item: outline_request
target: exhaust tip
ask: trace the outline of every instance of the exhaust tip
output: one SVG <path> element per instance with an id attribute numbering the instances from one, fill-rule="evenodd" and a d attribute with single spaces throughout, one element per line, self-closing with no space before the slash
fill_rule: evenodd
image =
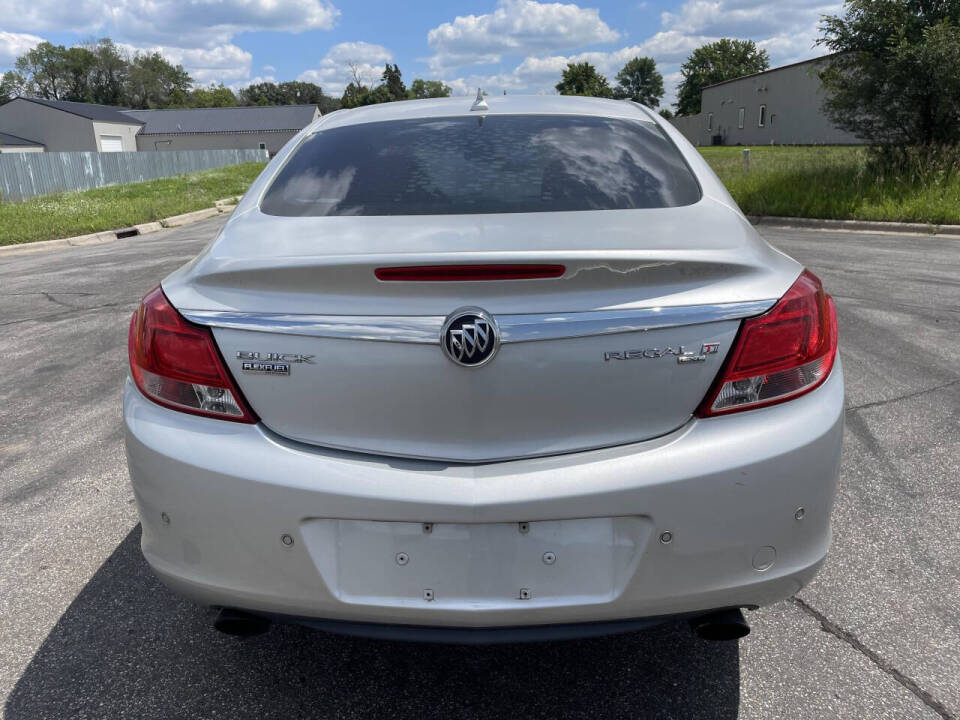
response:
<path id="1" fill-rule="evenodd" d="M 222 608 L 213 624 L 215 629 L 225 634 L 237 637 L 251 637 L 266 633 L 270 626 L 270 621 L 266 618 L 230 608 Z"/>
<path id="2" fill-rule="evenodd" d="M 738 640 L 748 635 L 750 631 L 749 625 L 740 609 L 731 609 L 716 612 L 694 618 L 689 622 L 693 631 L 700 639 L 712 641 L 729 641 Z"/>

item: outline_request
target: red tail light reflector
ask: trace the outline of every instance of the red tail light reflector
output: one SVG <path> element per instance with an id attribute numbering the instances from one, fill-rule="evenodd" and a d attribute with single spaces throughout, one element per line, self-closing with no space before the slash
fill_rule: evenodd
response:
<path id="1" fill-rule="evenodd" d="M 700 418 L 772 405 L 799 396 L 819 386 L 829 376 L 837 351 L 837 323 L 833 300 L 824 292 L 820 280 L 808 271 L 804 271 L 782 298 L 764 315 L 744 320 L 734 345 L 716 381 L 696 413 Z"/>
<path id="2" fill-rule="evenodd" d="M 157 287 L 146 295 L 131 319 L 128 341 L 128 347 L 131 375 L 140 392 L 158 404 L 184 412 L 239 422 L 255 423 L 258 419 L 249 409 L 223 363 L 209 328 L 198 326 L 184 319 L 168 301 L 161 288 Z"/>
<path id="3" fill-rule="evenodd" d="M 489 265 L 456 265 L 389 267 L 375 269 L 375 276 L 382 281 L 433 282 L 480 281 L 539 279 L 559 278 L 565 273 L 565 266 L 554 264 L 491 264 Z"/>

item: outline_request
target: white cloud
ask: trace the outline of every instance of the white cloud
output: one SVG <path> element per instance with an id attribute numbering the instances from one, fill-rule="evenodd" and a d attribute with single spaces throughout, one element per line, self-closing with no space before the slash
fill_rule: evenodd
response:
<path id="1" fill-rule="evenodd" d="M 815 26 L 821 15 L 837 13 L 841 8 L 841 3 L 822 0 L 793 0 L 789 3 L 778 3 L 774 9 L 769 3 L 762 0 L 689 0 L 681 6 L 679 13 L 663 13 L 663 24 L 678 32 L 716 36 L 761 38 L 767 36 L 784 35 L 796 30 L 808 30 L 811 26 Z"/>
<path id="2" fill-rule="evenodd" d="M 330 95 L 340 95 L 348 83 L 352 81 L 354 69 L 363 83 L 370 85 L 378 81 L 382 73 L 384 63 L 393 59 L 393 53 L 388 49 L 380 45 L 364 42 L 344 42 L 333 46 L 320 61 L 316 68 L 307 70 L 300 74 L 297 79 L 306 82 L 312 82 L 319 85 Z"/>
<path id="3" fill-rule="evenodd" d="M 30 34 L 8 32 L 0 29 L 0 68 L 12 66 L 13 62 L 17 57 L 30 50 L 38 44 L 43 41 L 43 38 Z"/>
<path id="4" fill-rule="evenodd" d="M 252 54 L 233 44 L 226 44 L 210 48 L 189 49 L 165 47 L 160 48 L 160 53 L 175 63 L 183 64 L 194 80 L 195 84 L 202 85 L 223 82 L 224 84 L 249 78 L 252 61 Z"/>
<path id="5" fill-rule="evenodd" d="M 686 34 L 671 30 L 658 32 L 643 42 L 638 48 L 643 54 L 654 57 L 658 64 L 678 64 L 684 61 L 694 49 L 706 43 L 711 42 L 714 38 L 701 35 Z"/>
<path id="6" fill-rule="evenodd" d="M 110 3 L 99 0 L 32 0 L 28 2 L 21 0 L 0 0 L 0 18 L 5 28 L 30 31 L 59 30 L 73 31 L 81 34 L 91 32 L 104 25 L 110 18 Z"/>
<path id="7" fill-rule="evenodd" d="M 276 83 L 278 82 L 275 76 L 271 75 L 258 75 L 258 76 L 237 81 L 227 84 L 227 86 L 236 93 L 250 85 L 262 83 Z"/>
<path id="8" fill-rule="evenodd" d="M 247 31 L 273 31 L 297 33 L 309 30 L 330 30 L 341 12 L 326 0 L 194 0 L 190 3 L 179 0 L 113 0 L 110 23 L 128 37 L 148 42 L 168 42 L 189 39 L 198 44 L 223 43 L 232 39 L 236 34 Z"/>
<path id="9" fill-rule="evenodd" d="M 615 42 L 621 36 L 601 19 L 596 9 L 582 8 L 575 4 L 541 3 L 534 0 L 502 0 L 491 14 L 458 16 L 451 22 L 446 22 L 428 31 L 427 42 L 435 54 L 428 60 L 433 69 L 453 68 L 466 65 L 499 62 L 503 55 L 524 55 L 570 49 L 602 43 Z"/>
<path id="10" fill-rule="evenodd" d="M 349 62 L 382 63 L 392 60 L 393 56 L 392 52 L 381 45 L 364 42 L 343 42 L 331 47 L 324 59 L 345 63 Z"/>
<path id="11" fill-rule="evenodd" d="M 467 79 L 463 78 L 455 78 L 451 80 L 445 80 L 442 82 L 451 87 L 453 96 L 470 96 L 476 93 L 477 86 L 469 84 Z"/>
<path id="12" fill-rule="evenodd" d="M 119 40 L 143 44 L 152 43 L 194 46 L 222 44 L 244 31 L 277 31 L 297 33 L 309 30 L 327 30 L 332 28 L 340 14 L 339 10 L 327 0 L 154 0 L 0 0 L 0 16 L 5 28 L 16 30 L 61 30 L 79 33 L 106 32 Z"/>

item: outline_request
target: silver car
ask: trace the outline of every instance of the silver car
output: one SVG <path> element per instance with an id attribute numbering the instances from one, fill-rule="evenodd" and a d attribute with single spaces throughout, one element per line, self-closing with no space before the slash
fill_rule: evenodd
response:
<path id="1" fill-rule="evenodd" d="M 785 599 L 810 581 L 827 554 L 843 424 L 843 388 L 834 305 L 815 276 L 761 239 L 699 154 L 667 123 L 645 107 L 622 101 L 553 96 L 444 99 L 394 103 L 325 115 L 294 138 L 263 170 L 215 241 L 146 296 L 131 321 L 124 412 L 129 470 L 142 520 L 142 552 L 163 583 L 201 604 L 221 608 L 216 627 L 239 635 L 260 632 L 273 620 L 299 622 L 336 632 L 460 642 L 571 637 L 630 630 L 668 618 L 689 617 L 702 638 L 740 638 L 747 630 L 740 611 Z"/>

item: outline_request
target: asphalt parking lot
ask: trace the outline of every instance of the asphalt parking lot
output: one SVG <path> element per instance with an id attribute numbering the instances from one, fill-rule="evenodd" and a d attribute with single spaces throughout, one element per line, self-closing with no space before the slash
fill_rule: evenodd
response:
<path id="1" fill-rule="evenodd" d="M 626 636 L 565 643 L 486 647 L 447 647 L 344 639 L 297 627 L 276 627 L 267 635 L 241 642 L 214 632 L 211 613 L 177 599 L 155 580 L 140 555 L 136 507 L 127 479 L 120 423 L 120 389 L 125 375 L 127 321 L 141 295 L 212 239 L 222 218 L 184 228 L 103 245 L 0 257 L 0 692 L 6 718 L 371 717 L 913 718 L 960 717 L 960 307 L 960 240 L 762 228 L 769 240 L 816 271 L 837 301 L 847 392 L 847 430 L 841 481 L 834 516 L 834 548 L 820 576 L 796 598 L 748 615 L 754 632 L 738 645 L 706 643 L 677 623 Z"/>

